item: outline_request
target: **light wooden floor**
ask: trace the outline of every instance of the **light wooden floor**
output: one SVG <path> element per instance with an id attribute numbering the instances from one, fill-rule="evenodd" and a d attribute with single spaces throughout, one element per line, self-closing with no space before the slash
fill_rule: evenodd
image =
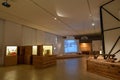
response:
<path id="1" fill-rule="evenodd" d="M 0 67 L 0 80 L 112 80 L 95 74 L 90 73 L 86 71 L 86 59 L 85 57 L 83 58 L 69 59 L 59 60 L 57 61 L 57 65 L 55 66 L 43 69 L 34 69 L 34 67 L 29 65 L 22 65 L 14 66 L 4 67 Z"/>

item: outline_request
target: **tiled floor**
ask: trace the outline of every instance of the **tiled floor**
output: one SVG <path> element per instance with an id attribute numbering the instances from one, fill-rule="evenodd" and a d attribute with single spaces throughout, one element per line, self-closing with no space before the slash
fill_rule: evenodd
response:
<path id="1" fill-rule="evenodd" d="M 55 66 L 43 69 L 34 69 L 34 67 L 29 65 L 22 65 L 14 66 L 4 67 L 0 67 L 0 80 L 112 80 L 95 74 L 90 73 L 86 71 L 86 59 L 85 57 L 83 58 L 69 59 L 59 60 L 57 61 L 57 65 Z"/>

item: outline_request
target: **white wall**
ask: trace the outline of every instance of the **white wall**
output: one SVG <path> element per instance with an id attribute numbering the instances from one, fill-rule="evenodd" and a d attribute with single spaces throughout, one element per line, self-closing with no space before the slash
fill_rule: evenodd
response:
<path id="1" fill-rule="evenodd" d="M 18 24 L 8 21 L 5 21 L 4 29 L 5 27 L 4 32 L 4 45 L 21 45 L 22 41 L 21 39 L 22 35 L 22 26 Z"/>
<path id="2" fill-rule="evenodd" d="M 58 36 L 57 39 L 57 47 L 56 45 L 57 49 L 57 53 L 60 57 L 60 55 L 64 55 L 64 39 L 63 38 Z"/>
<path id="3" fill-rule="evenodd" d="M 37 42 L 36 37 L 36 31 L 38 31 L 34 29 L 29 27 L 23 26 L 22 35 L 22 44 L 25 45 L 37 45 L 37 43 L 36 40 Z"/>
<path id="4" fill-rule="evenodd" d="M 45 32 L 38 30 L 37 31 L 37 44 L 39 44 L 40 45 L 45 43 L 45 34 L 44 36 Z"/>

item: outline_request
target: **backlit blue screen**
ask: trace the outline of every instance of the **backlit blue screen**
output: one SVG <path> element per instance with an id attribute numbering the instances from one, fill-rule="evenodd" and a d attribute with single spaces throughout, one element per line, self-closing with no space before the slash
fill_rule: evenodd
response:
<path id="1" fill-rule="evenodd" d="M 64 49 L 65 53 L 73 53 L 78 52 L 77 44 L 76 40 L 64 40 Z"/>

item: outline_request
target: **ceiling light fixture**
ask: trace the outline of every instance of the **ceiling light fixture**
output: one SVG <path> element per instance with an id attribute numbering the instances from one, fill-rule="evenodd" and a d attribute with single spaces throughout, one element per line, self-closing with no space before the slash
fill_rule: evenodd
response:
<path id="1" fill-rule="evenodd" d="M 8 3 L 8 0 L 7 0 L 1 4 L 3 5 L 3 6 L 8 8 L 12 6 Z"/>
<path id="2" fill-rule="evenodd" d="M 57 18 L 54 18 L 54 20 L 57 20 Z"/>
<path id="3" fill-rule="evenodd" d="M 90 4 L 90 0 L 87 0 L 88 7 L 90 14 L 89 15 L 92 23 L 91 24 L 93 28 L 94 31 L 95 29 L 95 22 L 92 12 Z"/>
<path id="4" fill-rule="evenodd" d="M 95 23 L 92 23 L 92 26 L 95 26 Z"/>

